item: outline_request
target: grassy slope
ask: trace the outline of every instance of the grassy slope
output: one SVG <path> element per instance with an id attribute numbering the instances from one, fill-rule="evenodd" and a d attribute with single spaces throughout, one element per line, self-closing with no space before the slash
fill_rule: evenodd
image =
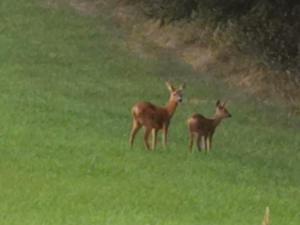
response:
<path id="1" fill-rule="evenodd" d="M 198 78 L 187 68 L 167 56 L 157 59 L 140 59 L 126 51 L 121 35 L 103 18 L 82 17 L 67 9 L 51 9 L 42 7 L 40 1 L 28 0 L 1 0 L 0 7 L 0 121 L 1 126 L 0 147 L 0 224 L 51 224 L 55 225 L 80 224 L 204 224 L 209 225 L 260 224 L 265 206 L 270 205 L 273 224 L 300 225 L 299 204 L 300 200 L 299 159 L 300 136 L 299 131 L 299 120 L 289 121 L 279 108 L 259 105 L 249 98 L 230 90 L 225 90 L 219 82 L 204 77 Z M 160 147 L 154 154 L 144 151 L 140 134 L 133 150 L 128 149 L 127 142 L 130 125 L 130 106 L 138 100 L 144 99 L 163 104 L 168 94 L 162 82 L 167 79 L 188 82 L 186 98 L 200 98 L 200 103 L 194 105 L 188 101 L 179 108 L 171 126 L 169 151 L 163 151 Z M 212 113 L 215 100 L 219 95 L 232 99 L 230 109 L 234 117 L 222 124 L 216 135 L 212 154 L 186 154 L 187 136 L 184 120 L 194 111 L 200 111 L 207 115 Z"/>

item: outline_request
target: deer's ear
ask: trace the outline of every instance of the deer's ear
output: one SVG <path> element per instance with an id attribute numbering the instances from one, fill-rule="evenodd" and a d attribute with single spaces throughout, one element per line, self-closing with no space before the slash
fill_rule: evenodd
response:
<path id="1" fill-rule="evenodd" d="M 175 87 L 171 84 L 170 83 L 169 81 L 166 81 L 166 85 L 169 91 L 171 92 L 175 91 Z"/>
<path id="2" fill-rule="evenodd" d="M 180 85 L 179 89 L 181 90 L 185 89 L 186 85 L 186 83 L 184 83 Z"/>
<path id="3" fill-rule="evenodd" d="M 217 99 L 216 106 L 220 106 L 221 103 L 219 99 L 218 101 Z"/>
<path id="4" fill-rule="evenodd" d="M 227 100 L 223 102 L 222 105 L 224 107 L 227 105 L 228 101 Z"/>

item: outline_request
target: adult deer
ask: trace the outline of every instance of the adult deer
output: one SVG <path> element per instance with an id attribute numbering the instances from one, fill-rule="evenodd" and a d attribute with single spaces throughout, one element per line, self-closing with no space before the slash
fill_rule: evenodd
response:
<path id="1" fill-rule="evenodd" d="M 187 122 L 188 124 L 190 139 L 189 146 L 191 153 L 193 147 L 194 139 L 196 139 L 196 142 L 198 150 L 201 151 L 201 148 L 203 148 L 207 151 L 211 151 L 210 150 L 212 146 L 212 138 L 216 128 L 224 118 L 232 117 L 231 116 L 226 107 L 226 103 L 221 103 L 219 99 L 216 104 L 216 110 L 215 115 L 211 118 L 207 118 L 203 116 L 200 114 L 195 114 L 190 117 Z"/>
<path id="2" fill-rule="evenodd" d="M 150 146 L 148 141 L 150 133 L 152 132 L 152 142 L 151 149 L 154 150 L 156 146 L 157 133 L 159 130 L 163 130 L 163 142 L 165 149 L 167 146 L 167 142 L 168 130 L 171 119 L 174 114 L 179 103 L 182 102 L 183 94 L 184 84 L 177 88 L 176 88 L 168 82 L 166 82 L 166 86 L 170 92 L 169 100 L 165 107 L 159 107 L 149 102 L 140 102 L 134 105 L 132 109 L 133 123 L 129 141 L 132 148 L 134 140 L 137 133 L 141 127 L 145 127 L 144 140 L 145 147 L 149 150 Z"/>

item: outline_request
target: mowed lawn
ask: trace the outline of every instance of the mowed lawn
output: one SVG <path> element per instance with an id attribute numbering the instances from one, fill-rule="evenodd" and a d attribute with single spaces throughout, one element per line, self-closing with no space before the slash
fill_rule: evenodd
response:
<path id="1" fill-rule="evenodd" d="M 48 7 L 44 0 L 1 0 L 0 5 L 0 197 L 0 225 L 91 225 L 95 224 L 120 225 L 252 225 L 261 223 L 265 207 L 270 206 L 272 225 L 300 225 L 300 118 L 287 117 L 287 112 L 276 106 L 261 104 L 237 90 L 233 90 L 207 75 L 193 73 L 189 67 L 164 54 L 160 57 L 140 57 L 127 50 L 125 37 L 105 15 L 93 17 L 80 15 L 66 6 Z M 168 150 L 164 150 L 159 142 L 156 152 L 145 151 L 142 141 L 142 133 L 138 134 L 134 149 L 128 148 L 128 138 L 131 125 L 130 108 L 136 101 L 145 100 L 164 105 L 168 98 L 168 92 L 164 83 L 166 79 L 172 81 L 177 85 L 186 81 L 185 101 L 177 110 L 171 124 Z M 208 155 L 197 152 L 189 154 L 187 150 L 188 140 L 186 120 L 193 112 L 200 112 L 208 116 L 213 114 L 217 98 L 229 100 L 228 108 L 234 117 L 223 122 L 217 130 L 213 144 L 213 151 Z"/>

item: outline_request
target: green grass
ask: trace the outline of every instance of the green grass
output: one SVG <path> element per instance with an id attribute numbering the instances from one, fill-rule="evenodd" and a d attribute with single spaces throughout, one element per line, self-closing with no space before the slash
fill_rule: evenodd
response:
<path id="1" fill-rule="evenodd" d="M 299 203 L 300 199 L 300 163 L 300 149 L 299 118 L 288 118 L 281 107 L 263 105 L 235 90 L 231 90 L 209 76 L 194 74 L 189 68 L 167 55 L 154 59 L 142 59 L 129 52 L 125 47 L 123 34 L 104 15 L 96 17 L 81 16 L 65 6 L 59 9 L 43 7 L 43 1 L 29 0 L 2 0 L 0 4 L 0 151 L 0 223 L 5 225 L 22 224 L 31 225 L 104 224 L 125 225 L 158 224 L 169 225 L 198 224 L 209 225 L 260 224 L 266 206 L 270 206 L 273 225 L 300 225 Z M 178 109 L 170 127 L 169 149 L 165 152 L 159 144 L 156 152 L 145 152 L 140 133 L 133 149 L 128 148 L 128 136 L 131 124 L 130 108 L 137 101 L 146 100 L 164 104 L 168 94 L 163 82 L 168 79 L 177 82 L 187 81 L 186 100 Z M 213 152 L 208 155 L 200 153 L 187 154 L 187 131 L 185 123 L 186 118 L 196 111 L 208 115 L 213 114 L 216 98 L 226 98 L 231 100 L 229 108 L 234 117 L 224 122 L 216 132 Z M 199 104 L 191 103 L 191 98 L 200 98 Z"/>

